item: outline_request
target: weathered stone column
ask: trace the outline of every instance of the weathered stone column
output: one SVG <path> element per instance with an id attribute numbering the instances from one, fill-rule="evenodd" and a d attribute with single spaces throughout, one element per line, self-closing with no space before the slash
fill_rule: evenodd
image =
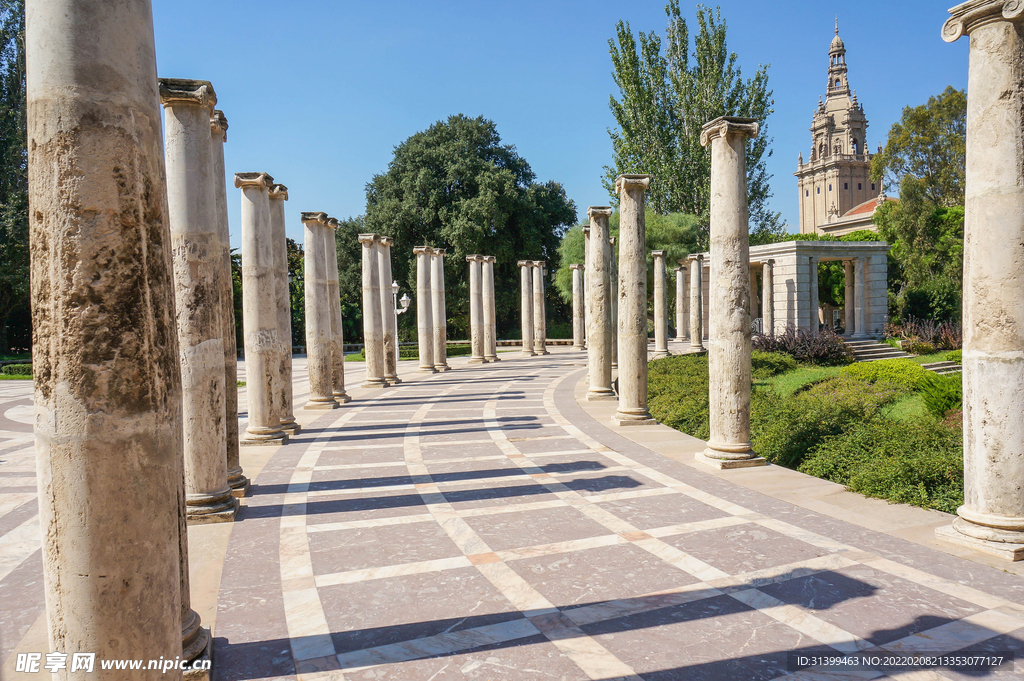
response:
<path id="1" fill-rule="evenodd" d="M 160 79 L 160 99 L 165 112 L 167 190 L 183 400 L 186 509 L 189 524 L 233 521 L 239 505 L 227 482 L 225 389 L 222 310 L 217 270 L 221 262 L 219 224 L 214 186 L 213 144 L 209 125 L 216 97 L 211 84 L 207 81 Z"/>
<path id="2" fill-rule="evenodd" d="M 274 401 L 279 410 L 279 416 L 283 430 L 292 435 L 300 432 L 301 427 L 296 423 L 293 404 L 291 303 L 288 276 L 288 258 L 284 202 L 288 200 L 288 188 L 281 184 L 275 184 L 270 188 L 269 195 L 271 218 L 271 234 L 274 268 L 277 321 L 280 344 L 280 364 L 274 376 L 277 382 L 275 389 L 278 393 Z"/>
<path id="3" fill-rule="evenodd" d="M 393 243 L 393 238 L 381 236 L 377 241 L 378 266 L 383 334 L 383 351 L 385 370 L 385 380 L 392 385 L 402 383 L 397 374 L 397 316 L 395 312 L 395 302 L 392 287 L 391 247 Z"/>
<path id="4" fill-rule="evenodd" d="M 813 337 L 819 335 L 820 320 L 819 315 L 819 296 L 818 267 L 819 259 L 816 257 L 809 257 L 808 261 L 809 273 L 810 297 L 810 332 Z"/>
<path id="5" fill-rule="evenodd" d="M 757 269 L 754 265 L 750 265 L 749 275 L 750 281 L 750 315 L 752 320 L 759 318 L 759 302 L 757 280 Z"/>
<path id="6" fill-rule="evenodd" d="M 620 278 L 618 296 L 620 300 L 618 338 L 619 345 L 618 408 L 611 421 L 618 425 L 647 425 L 656 423 L 649 413 L 647 405 L 647 278 L 644 206 L 646 190 L 651 180 L 651 174 L 621 175 L 616 179 L 616 190 L 620 197 L 619 272 Z"/>
<path id="7" fill-rule="evenodd" d="M 235 187 L 242 189 L 242 252 L 243 324 L 245 351 L 248 424 L 240 444 L 247 445 L 283 444 L 289 437 L 282 429 L 278 407 L 275 403 L 272 386 L 272 377 L 280 362 L 280 344 L 277 319 L 277 303 L 271 237 L 269 189 L 273 184 L 273 178 L 265 173 L 254 172 L 235 174 Z"/>
<path id="8" fill-rule="evenodd" d="M 667 345 L 667 314 L 666 281 L 665 251 L 661 250 L 651 251 L 654 269 L 654 309 L 655 351 L 652 359 L 661 359 L 670 355 Z"/>
<path id="9" fill-rule="evenodd" d="M 481 256 L 481 275 L 484 333 L 483 339 L 484 343 L 484 357 L 487 362 L 498 362 L 496 347 L 496 314 L 494 272 L 495 256 Z"/>
<path id="10" fill-rule="evenodd" d="M 486 363 L 484 356 L 484 324 L 483 320 L 482 277 L 482 256 L 474 254 L 466 256 L 466 260 L 469 264 L 469 289 L 471 345 L 471 357 L 468 364 L 479 364 Z"/>
<path id="11" fill-rule="evenodd" d="M 689 331 L 691 352 L 702 352 L 706 350 L 703 344 L 703 255 L 690 255 L 690 314 Z"/>
<path id="12" fill-rule="evenodd" d="M 224 153 L 228 123 L 222 111 L 214 110 L 211 120 L 211 129 L 214 167 L 213 176 L 214 191 L 217 205 L 220 263 L 216 268 L 217 278 L 221 301 L 222 337 L 224 348 L 225 388 L 225 415 L 227 480 L 234 496 L 244 498 L 250 486 L 250 480 L 243 474 L 239 453 L 237 365 L 237 349 L 230 244 Z"/>
<path id="13" fill-rule="evenodd" d="M 545 293 L 545 261 L 533 261 L 534 270 L 532 276 L 533 289 L 534 337 L 534 352 L 538 355 L 546 355 L 550 354 L 546 347 L 546 316 Z"/>
<path id="14" fill-rule="evenodd" d="M 758 135 L 758 126 L 754 118 L 721 117 L 705 125 L 701 137 L 701 146 L 711 146 L 710 239 L 710 257 L 715 266 L 716 285 L 711 288 L 709 354 L 710 437 L 707 450 L 696 455 L 698 460 L 720 468 L 728 468 L 764 465 L 766 461 L 752 452 L 750 432 L 751 357 L 749 234 L 745 153 L 745 141 Z"/>
<path id="15" fill-rule="evenodd" d="M 850 260 L 843 260 L 845 285 L 844 298 L 844 316 L 845 336 L 852 336 L 854 332 L 855 316 L 854 295 L 854 279 L 853 262 Z"/>
<path id="16" fill-rule="evenodd" d="M 1024 182 L 1020 179 L 1024 161 L 1024 80 L 1024 3 L 974 0 L 950 9 L 952 16 L 943 28 L 943 37 L 949 42 L 966 33 L 970 38 L 967 118 L 963 310 L 964 502 L 952 527 L 939 528 L 936 535 L 1013 561 L 1024 558 L 1024 405 L 1024 249 Z"/>
<path id="17" fill-rule="evenodd" d="M 774 259 L 769 259 L 763 262 L 762 273 L 762 329 L 763 333 L 774 336 Z"/>
<path id="18" fill-rule="evenodd" d="M 865 260 L 857 257 L 854 261 L 854 335 L 855 338 L 862 338 L 866 337 L 866 306 L 865 283 Z"/>
<path id="19" fill-rule="evenodd" d="M 612 335 L 611 350 L 611 368 L 616 371 L 618 367 L 618 309 L 619 291 L 618 268 L 618 259 L 615 248 L 616 242 L 616 237 L 609 237 L 610 252 L 609 269 L 610 278 L 609 293 L 611 301 L 611 323 L 610 330 Z"/>
<path id="20" fill-rule="evenodd" d="M 182 401 L 161 126 L 151 7 L 145 0 L 117 7 L 85 0 L 31 1 L 26 7 L 27 105 L 30 231 L 36 459 L 38 475 L 43 577 L 51 651 L 96 652 L 101 659 L 176 657 L 183 654 L 183 580 L 187 586 L 184 516 Z M 103 672 L 102 679 L 166 679 L 161 670 Z"/>
<path id="21" fill-rule="evenodd" d="M 359 234 L 358 239 L 362 247 L 362 294 L 363 316 L 363 339 L 366 373 L 366 378 L 362 388 L 384 388 L 388 386 L 384 377 L 383 336 L 380 295 L 379 264 L 377 253 L 377 234 Z"/>
<path id="22" fill-rule="evenodd" d="M 680 265 L 674 269 L 676 276 L 676 295 L 675 304 L 676 312 L 675 316 L 676 320 L 676 341 L 682 342 L 686 340 L 688 335 L 688 325 L 689 321 L 688 316 L 687 302 L 689 293 L 686 286 L 686 275 L 687 269 L 684 264 L 685 260 L 679 260 Z"/>
<path id="23" fill-rule="evenodd" d="M 584 266 L 579 264 L 570 264 L 570 268 L 572 272 L 573 308 L 573 347 L 578 350 L 585 350 L 584 333 L 585 316 L 584 313 L 584 292 L 583 288 Z"/>
<path id="24" fill-rule="evenodd" d="M 328 237 L 333 238 L 333 232 L 326 228 L 327 214 L 322 212 L 302 212 L 301 217 L 304 227 L 304 292 L 306 348 L 310 390 L 310 398 L 303 408 L 311 410 L 330 410 L 339 406 L 333 394 L 333 355 L 328 268 Z"/>
<path id="25" fill-rule="evenodd" d="M 434 341 L 433 345 L 435 368 L 441 373 L 451 369 L 447 362 L 447 322 L 445 296 L 444 261 L 446 249 L 436 248 L 432 250 L 431 269 L 431 308 L 434 320 Z"/>
<path id="26" fill-rule="evenodd" d="M 431 296 L 430 275 L 432 250 L 426 246 L 420 246 L 413 249 L 417 265 L 417 294 L 416 303 L 419 364 L 417 372 L 430 374 L 438 372 L 434 367 L 433 348 L 433 318 L 431 310 Z"/>
<path id="27" fill-rule="evenodd" d="M 587 395 L 588 401 L 608 401 L 617 399 L 612 386 L 612 357 L 617 335 L 612 324 L 612 305 L 614 293 L 610 271 L 612 262 L 612 248 L 608 233 L 608 221 L 613 209 L 603 206 L 593 206 L 588 209 L 590 225 L 589 267 L 586 271 L 588 284 L 586 293 L 589 305 L 589 314 L 586 321 L 588 329 L 587 338 L 589 389 Z"/>
<path id="28" fill-rule="evenodd" d="M 516 263 L 521 268 L 521 318 L 522 354 L 526 356 L 534 356 L 533 302 L 532 273 L 533 269 L 532 262 L 527 260 Z"/>
<path id="29" fill-rule="evenodd" d="M 588 343 L 589 337 L 589 319 L 591 312 L 590 306 L 589 283 L 587 272 L 589 271 L 591 256 L 591 251 L 590 227 L 585 225 L 582 229 L 584 237 L 584 253 L 583 272 L 582 276 L 583 280 L 582 288 L 583 296 L 583 349 L 589 347 Z"/>
<path id="30" fill-rule="evenodd" d="M 327 217 L 322 230 L 324 241 L 324 250 L 326 257 L 326 286 L 330 326 L 331 368 L 332 393 L 335 400 L 340 404 L 349 403 L 352 398 L 347 394 L 345 382 L 345 364 L 344 341 L 340 296 L 339 275 L 337 252 L 337 229 L 340 222 L 335 218 Z"/>

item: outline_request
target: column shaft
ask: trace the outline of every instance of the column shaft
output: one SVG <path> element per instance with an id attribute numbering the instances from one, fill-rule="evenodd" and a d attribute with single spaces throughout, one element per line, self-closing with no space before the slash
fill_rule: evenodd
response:
<path id="1" fill-rule="evenodd" d="M 612 335 L 611 346 L 611 368 L 616 371 L 618 367 L 619 344 L 618 333 L 619 280 L 618 275 L 618 258 L 615 246 L 617 238 L 609 237 L 609 289 L 611 316 L 610 331 Z"/>
<path id="2" fill-rule="evenodd" d="M 703 255 L 691 256 L 690 263 L 690 327 L 689 331 L 691 352 L 701 352 L 705 350 L 703 343 Z"/>
<path id="3" fill-rule="evenodd" d="M 469 294 L 470 310 L 471 352 L 470 364 L 481 364 L 486 362 L 484 355 L 484 331 L 482 285 L 482 256 L 476 255 L 470 255 L 465 258 L 469 264 Z"/>
<path id="4" fill-rule="evenodd" d="M 686 276 L 687 268 L 682 265 L 674 269 L 676 276 L 676 340 L 681 342 L 687 339 L 688 333 L 688 314 L 687 303 L 689 294 L 686 284 Z"/>
<path id="5" fill-rule="evenodd" d="M 391 256 L 391 247 L 394 240 L 390 237 L 380 237 L 378 241 L 378 250 L 382 324 L 383 332 L 383 351 L 385 370 L 385 380 L 390 384 L 402 383 L 397 374 L 398 349 L 397 320 L 393 282 Z"/>
<path id="6" fill-rule="evenodd" d="M 42 569 L 51 650 L 96 652 L 100 658 L 174 658 L 182 654 L 182 610 L 181 519 L 184 515 L 182 401 L 162 142 L 151 6 L 146 1 L 124 4 L 115 14 L 106 4 L 79 0 L 60 2 L 28 2 L 26 27 L 29 196 L 35 219 L 30 220 L 35 423 L 34 428 L 40 522 L 43 528 Z M 166 679 L 160 671 L 105 672 L 104 679 Z M 91 64 L 94 68 L 69 68 L 73 64 Z"/>
<path id="7" fill-rule="evenodd" d="M 703 146 L 711 145 L 710 255 L 715 270 L 716 284 L 710 288 L 709 317 L 709 401 L 710 435 L 707 450 L 697 454 L 697 460 L 722 468 L 762 465 L 766 462 L 751 450 L 750 423 L 751 375 L 751 344 L 749 235 L 745 151 L 746 140 L 758 135 L 758 126 L 754 119 L 723 117 L 704 125 L 701 140 Z"/>
<path id="8" fill-rule="evenodd" d="M 810 257 L 808 260 L 809 276 L 810 294 L 809 326 L 811 335 L 815 336 L 819 335 L 820 328 L 819 301 L 818 264 L 820 260 L 816 257 Z"/>
<path id="9" fill-rule="evenodd" d="M 494 265 L 496 260 L 495 256 L 483 256 L 482 267 L 482 295 L 484 330 L 484 358 L 489 362 L 499 362 L 496 349 L 496 313 L 494 275 Z"/>
<path id="10" fill-rule="evenodd" d="M 363 317 L 363 339 L 366 373 L 366 378 L 362 388 L 383 388 L 388 386 L 384 376 L 385 365 L 383 354 L 383 329 L 381 313 L 379 265 L 377 235 L 373 234 L 360 234 L 358 238 L 362 246 L 362 295 Z"/>
<path id="11" fill-rule="evenodd" d="M 667 344 L 667 311 L 666 280 L 665 251 L 652 251 L 654 270 L 654 309 L 655 351 L 652 359 L 659 359 L 669 356 Z"/>
<path id="12" fill-rule="evenodd" d="M 533 300 L 532 279 L 532 261 L 519 261 L 518 265 L 521 270 L 521 320 L 522 354 L 528 356 L 534 356 Z"/>
<path id="13" fill-rule="evenodd" d="M 277 323 L 280 343 L 280 359 L 274 377 L 277 382 L 275 389 L 277 393 L 275 401 L 282 427 L 287 433 L 294 435 L 302 429 L 296 422 L 294 414 L 292 375 L 292 337 L 290 288 L 288 278 L 288 257 L 284 203 L 288 198 L 287 186 L 277 184 L 272 187 L 269 194 L 271 214 L 271 233 L 274 269 Z"/>
<path id="14" fill-rule="evenodd" d="M 436 373 L 433 354 L 433 318 L 431 308 L 431 248 L 425 247 L 414 247 L 417 267 L 417 286 L 416 303 L 419 364 L 418 373 Z"/>
<path id="15" fill-rule="evenodd" d="M 585 304 L 585 299 L 583 282 L 584 274 L 583 266 L 576 264 L 571 264 L 573 291 L 573 347 L 578 350 L 585 350 L 585 334 L 584 330 L 585 320 L 584 308 Z"/>
<path id="16" fill-rule="evenodd" d="M 764 263 L 762 270 L 762 306 L 763 310 L 762 315 L 763 320 L 762 325 L 763 334 L 774 335 L 775 331 L 774 304 L 774 260 L 770 259 Z"/>
<path id="17" fill-rule="evenodd" d="M 431 264 L 431 308 L 434 320 L 433 326 L 434 334 L 434 341 L 433 345 L 435 368 L 441 372 L 450 370 L 447 360 L 447 322 L 445 296 L 444 261 L 445 249 L 433 249 Z"/>
<path id="18" fill-rule="evenodd" d="M 304 227 L 304 290 L 306 349 L 310 391 L 310 397 L 303 409 L 328 410 L 339 406 L 333 394 L 333 360 L 330 289 L 328 272 L 329 266 L 328 239 L 333 237 L 333 232 L 326 227 L 326 214 L 322 212 L 302 212 L 302 220 Z"/>
<path id="19" fill-rule="evenodd" d="M 614 293 L 611 280 L 612 248 L 608 233 L 608 221 L 613 209 L 606 206 L 588 208 L 590 241 L 589 267 L 585 272 L 588 282 L 586 291 L 589 313 L 587 317 L 587 338 L 589 389 L 587 395 L 588 401 L 603 401 L 616 399 L 612 384 L 612 355 L 617 335 L 612 324 L 612 306 Z"/>
<path id="20" fill-rule="evenodd" d="M 331 380 L 333 397 L 340 404 L 351 402 L 351 397 L 346 393 L 344 340 L 339 280 L 339 270 L 337 252 L 337 237 L 338 219 L 328 217 L 322 229 L 324 244 L 326 278 L 325 282 L 326 300 L 329 313 L 329 332 L 331 352 Z"/>
<path id="21" fill-rule="evenodd" d="M 243 322 L 245 349 L 248 423 L 242 445 L 282 444 L 289 438 L 282 427 L 272 388 L 272 377 L 280 363 L 280 343 L 277 319 L 277 308 L 271 237 L 269 189 L 274 179 L 264 173 L 240 173 L 235 175 L 235 186 L 242 189 L 242 256 Z"/>
<path id="22" fill-rule="evenodd" d="M 855 279 L 853 262 L 849 260 L 843 260 L 845 280 L 844 302 L 845 322 L 845 336 L 851 336 L 854 334 L 855 324 L 855 302 L 854 283 Z"/>
<path id="23" fill-rule="evenodd" d="M 545 285 L 544 268 L 546 263 L 542 261 L 533 261 L 534 270 L 532 276 L 534 300 L 533 298 L 534 328 L 534 354 L 543 355 L 550 354 L 546 348 L 546 321 L 545 317 L 546 313 L 544 295 Z"/>
<path id="24" fill-rule="evenodd" d="M 656 423 L 647 408 L 647 279 L 644 207 L 646 190 L 651 180 L 651 175 L 620 175 L 615 182 L 620 201 L 619 268 L 619 317 L 618 340 L 619 344 L 618 407 L 611 421 L 618 425 L 644 425 Z"/>
<path id="25" fill-rule="evenodd" d="M 865 277 L 865 262 L 863 258 L 857 258 L 854 262 L 854 268 L 855 272 L 854 281 L 854 306 L 855 310 L 854 321 L 854 336 L 861 338 L 866 336 L 866 322 Z"/>

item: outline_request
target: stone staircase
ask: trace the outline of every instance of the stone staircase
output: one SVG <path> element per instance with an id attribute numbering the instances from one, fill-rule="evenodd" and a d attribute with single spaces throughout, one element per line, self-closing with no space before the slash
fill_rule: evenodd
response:
<path id="1" fill-rule="evenodd" d="M 911 355 L 886 344 L 873 340 L 857 340 L 853 341 L 846 341 L 847 346 L 851 349 L 855 362 L 875 361 L 884 359 L 905 358 L 913 357 Z"/>
<path id="2" fill-rule="evenodd" d="M 938 374 L 943 374 L 962 373 L 962 366 L 954 362 L 944 361 L 942 362 L 938 362 L 922 364 L 921 366 L 926 369 L 934 372 Z"/>

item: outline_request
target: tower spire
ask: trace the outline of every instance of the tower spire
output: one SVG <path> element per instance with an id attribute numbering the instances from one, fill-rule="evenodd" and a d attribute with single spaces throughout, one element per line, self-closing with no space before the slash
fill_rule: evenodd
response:
<path id="1" fill-rule="evenodd" d="M 837 36 L 839 35 L 838 22 L 838 15 L 836 15 L 835 22 L 835 35 Z"/>

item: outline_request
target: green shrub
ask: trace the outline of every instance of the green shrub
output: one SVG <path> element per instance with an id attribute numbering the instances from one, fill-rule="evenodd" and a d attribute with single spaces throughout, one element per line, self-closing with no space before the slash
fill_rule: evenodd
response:
<path id="1" fill-rule="evenodd" d="M 821 366 L 840 366 L 848 364 L 853 361 L 852 353 L 842 337 L 827 328 L 821 329 L 817 335 L 812 335 L 809 330 L 803 329 L 798 331 L 791 328 L 780 334 L 768 334 L 756 333 L 752 335 L 752 350 L 787 354 L 799 362 Z"/>
<path id="2" fill-rule="evenodd" d="M 648 364 L 648 406 L 653 416 L 660 422 L 682 432 L 704 440 L 709 439 L 709 372 L 707 355 L 682 355 L 662 359 Z"/>
<path id="3" fill-rule="evenodd" d="M 911 422 L 880 417 L 865 422 L 852 424 L 843 433 L 827 437 L 810 451 L 798 470 L 845 485 L 852 491 L 898 503 L 906 503 L 953 513 L 963 502 L 963 461 L 961 432 L 927 417 Z"/>
<path id="4" fill-rule="evenodd" d="M 794 358 L 786 354 L 774 352 L 769 352 L 753 351 L 752 356 L 752 374 L 754 380 L 765 380 L 773 376 L 797 369 L 797 363 Z"/>
<path id="5" fill-rule="evenodd" d="M 8 364 L 0 368 L 0 373 L 7 375 L 32 376 L 32 364 Z"/>
<path id="6" fill-rule="evenodd" d="M 919 391 L 926 407 L 931 414 L 942 419 L 949 411 L 954 410 L 958 411 L 962 409 L 962 378 L 959 373 L 943 375 L 928 372 L 919 385 Z"/>
<path id="7" fill-rule="evenodd" d="M 931 343 L 918 340 L 903 341 L 902 348 L 905 352 L 916 355 L 924 355 L 936 353 L 936 347 Z"/>
<path id="8" fill-rule="evenodd" d="M 800 466 L 808 452 L 826 437 L 838 435 L 851 425 L 875 417 L 881 408 L 893 402 L 907 391 L 899 386 L 883 383 L 875 385 L 862 380 L 843 376 L 827 379 L 808 385 L 786 398 L 775 395 L 760 395 L 755 408 L 752 404 L 751 425 L 755 451 L 773 463 L 792 468 Z"/>
<path id="9" fill-rule="evenodd" d="M 956 350 L 946 353 L 945 357 L 945 361 L 954 362 L 958 364 L 962 364 L 962 350 Z"/>
<path id="10" fill-rule="evenodd" d="M 908 359 L 902 358 L 856 363 L 842 369 L 842 375 L 872 383 L 887 382 L 914 390 L 918 389 L 921 382 L 930 372 Z"/>

